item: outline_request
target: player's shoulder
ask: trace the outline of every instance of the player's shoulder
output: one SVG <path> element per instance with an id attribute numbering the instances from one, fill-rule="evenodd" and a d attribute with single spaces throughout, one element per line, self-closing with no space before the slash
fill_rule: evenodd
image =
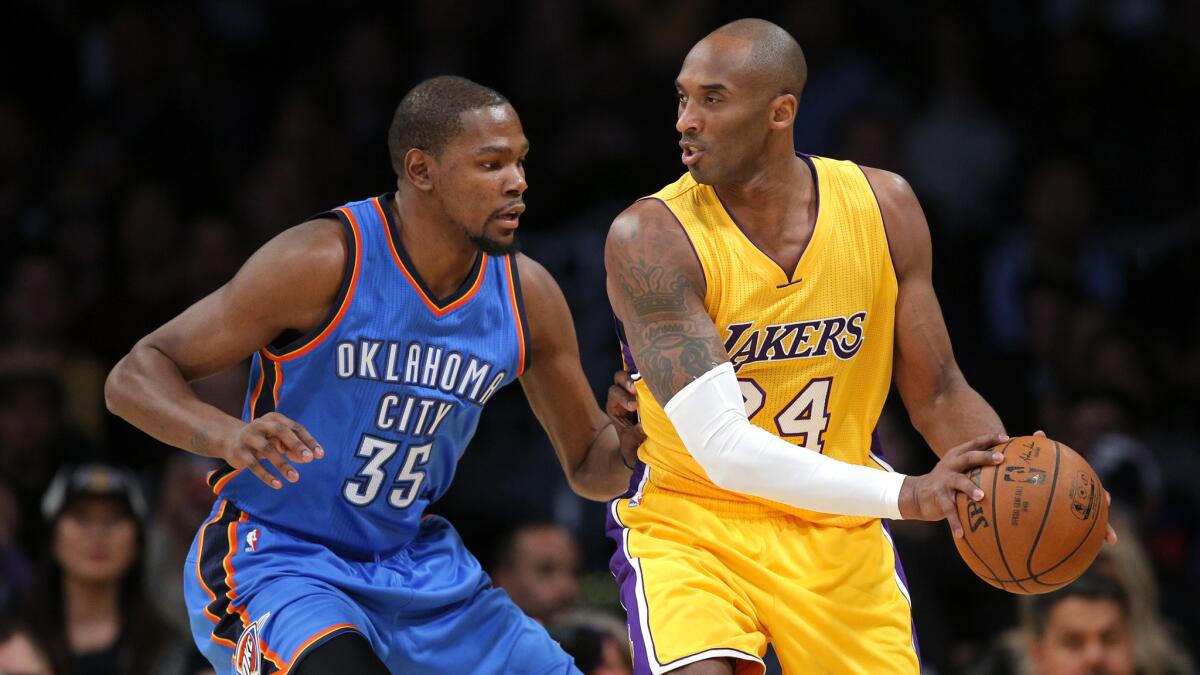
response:
<path id="1" fill-rule="evenodd" d="M 325 297 L 328 289 L 336 290 L 346 270 L 351 246 L 343 224 L 334 217 L 322 217 L 309 220 L 280 232 L 255 252 L 241 273 L 258 283 L 289 288 Z"/>
<path id="2" fill-rule="evenodd" d="M 881 205 L 887 204 L 899 206 L 909 202 L 916 202 L 916 198 L 912 187 L 904 177 L 897 173 L 882 169 L 860 165 L 859 166 L 870 185 Z"/>
<path id="3" fill-rule="evenodd" d="M 605 246 L 605 265 L 610 278 L 631 269 L 661 269 L 684 273 L 691 282 L 699 286 L 704 284 L 703 273 L 694 247 L 679 220 L 663 201 L 651 197 L 634 202 L 617 216 L 610 227 Z"/>
<path id="4" fill-rule="evenodd" d="M 551 287 L 557 288 L 557 284 L 550 272 L 540 263 L 524 253 L 512 253 L 512 260 L 519 276 L 522 294 L 527 296 L 531 293 L 540 293 Z"/>
<path id="5" fill-rule="evenodd" d="M 637 241 L 645 237 L 659 237 L 665 235 L 677 234 L 683 237 L 683 232 L 676 217 L 662 200 L 656 197 L 647 197 L 635 201 L 616 216 L 609 229 L 608 245 L 621 245 Z"/>
<path id="6" fill-rule="evenodd" d="M 881 213 L 890 253 L 898 275 L 904 276 L 915 267 L 923 270 L 929 258 L 931 245 L 929 227 L 918 200 L 910 184 L 899 173 L 863 166 L 862 170 L 874 193 Z"/>

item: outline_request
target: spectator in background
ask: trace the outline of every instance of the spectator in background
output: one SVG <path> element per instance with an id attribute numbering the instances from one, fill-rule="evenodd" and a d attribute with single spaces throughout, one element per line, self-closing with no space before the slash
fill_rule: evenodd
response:
<path id="1" fill-rule="evenodd" d="M 147 504 L 131 473 L 105 465 L 90 464 L 60 469 L 43 499 L 43 514 L 51 527 L 48 556 L 30 614 L 38 617 L 38 626 L 60 673 L 67 675 L 156 675 L 160 673 L 193 673 L 198 669 L 184 667 L 190 658 L 181 641 L 172 639 L 141 587 L 141 552 Z"/>
<path id="2" fill-rule="evenodd" d="M 1107 307 L 1118 300 L 1123 288 L 1123 272 L 1118 259 L 1106 247 L 1096 221 L 1096 187 L 1090 174 L 1083 165 L 1069 159 L 1053 159 L 1044 161 L 1033 169 L 1025 194 L 1026 226 L 1014 230 L 992 249 L 983 269 L 985 318 L 993 339 L 1001 346 L 1009 350 L 1020 347 L 1026 331 L 1036 327 L 1023 320 L 1020 301 L 1030 279 L 1045 279 L 1055 283 L 1078 286 L 1088 299 Z"/>
<path id="3" fill-rule="evenodd" d="M 575 660 L 576 666 L 586 675 L 632 675 L 632 660 L 626 626 L 621 620 L 613 616 L 596 612 L 575 610 L 560 616 L 548 628 L 551 635 Z"/>
<path id="4" fill-rule="evenodd" d="M 1117 545 L 1104 547 L 1092 569 L 1113 579 L 1121 586 L 1128 598 L 1128 614 L 1136 672 L 1142 675 L 1182 675 L 1196 672 L 1195 664 L 1177 638 L 1177 631 L 1165 621 L 1160 611 L 1161 594 L 1152 564 L 1139 536 L 1139 528 L 1134 525 L 1134 521 L 1118 510 L 1110 510 L 1110 520 L 1121 533 L 1121 538 Z"/>
<path id="5" fill-rule="evenodd" d="M 17 511 L 24 516 L 19 522 L 23 530 L 17 536 L 24 546 L 31 547 L 33 536 L 31 515 L 37 512 L 39 501 L 58 463 L 68 454 L 78 457 L 87 453 L 87 444 L 69 429 L 63 418 L 63 396 L 62 383 L 50 366 L 27 359 L 11 362 L 0 356 L 0 475 L 15 499 Z"/>
<path id="6" fill-rule="evenodd" d="M 72 427 L 94 440 L 102 435 L 106 420 L 96 403 L 102 396 L 105 369 L 92 354 L 79 350 L 72 340 L 76 326 L 77 306 L 72 294 L 67 271 L 59 259 L 45 251 L 29 251 L 21 255 L 6 272 L 7 284 L 2 295 L 0 311 L 0 359 L 7 363 L 28 364 L 36 363 L 50 369 L 62 384 L 62 411 Z"/>
<path id="7" fill-rule="evenodd" d="M 146 539 L 146 563 L 145 590 L 155 608 L 182 640 L 190 643 L 191 635 L 188 614 L 184 600 L 182 570 L 191 544 L 201 523 L 210 512 L 214 498 L 212 490 L 205 481 L 207 473 L 219 467 L 214 461 L 188 454 L 174 452 L 168 453 L 164 450 L 166 456 L 164 472 L 159 484 L 158 497 L 147 528 Z"/>
<path id="8" fill-rule="evenodd" d="M 1134 675 L 1134 653 L 1128 595 L 1115 580 L 1095 572 L 1089 572 L 1065 588 L 1041 596 L 1033 596 L 1027 607 L 1026 625 L 1032 636 L 1029 653 L 1034 675 Z"/>
<path id="9" fill-rule="evenodd" d="M 7 675 L 54 675 L 46 650 L 37 640 L 32 630 L 24 624 L 0 619 L 0 673 Z"/>
<path id="10" fill-rule="evenodd" d="M 1121 539 L 1116 545 L 1105 547 L 1092 567 L 1078 579 L 1062 589 L 1043 595 L 1022 597 L 1020 606 L 1021 626 L 998 635 L 989 652 L 969 672 L 974 675 L 1070 675 L 1077 673 L 1116 675 L 1135 672 L 1141 675 L 1183 675 L 1196 672 L 1193 662 L 1160 614 L 1159 592 L 1150 561 L 1138 538 L 1136 527 L 1118 511 L 1110 511 L 1110 520 L 1121 533 Z"/>
<path id="11" fill-rule="evenodd" d="M 527 614 L 545 625 L 549 625 L 560 614 L 574 607 L 579 597 L 578 569 L 580 561 L 578 546 L 571 534 L 564 528 L 555 524 L 544 523 L 525 525 L 516 529 L 503 541 L 498 549 L 491 574 L 494 585 L 505 590 L 516 604 Z"/>
<path id="12" fill-rule="evenodd" d="M 21 520 L 21 514 L 16 500 L 4 481 L 0 478 L 0 617 L 12 615 L 20 603 L 21 595 L 27 591 L 33 578 L 32 567 L 18 539 L 18 531 Z"/>

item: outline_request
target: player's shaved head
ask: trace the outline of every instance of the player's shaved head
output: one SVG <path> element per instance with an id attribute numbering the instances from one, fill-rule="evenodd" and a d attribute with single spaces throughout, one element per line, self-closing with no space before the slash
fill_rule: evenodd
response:
<path id="1" fill-rule="evenodd" d="M 799 99 L 807 78 L 807 63 L 801 47 L 787 31 L 772 22 L 755 18 L 745 18 L 725 24 L 708 35 L 698 45 L 708 43 L 711 48 L 724 50 L 749 47 L 747 57 L 742 65 L 743 72 L 753 77 L 756 85 L 760 84 L 768 95 L 790 94 Z"/>
<path id="2" fill-rule="evenodd" d="M 435 156 L 439 155 L 449 141 L 463 129 L 461 113 L 481 108 L 506 105 L 509 101 L 495 90 L 465 78 L 454 76 L 439 76 L 425 80 L 414 87 L 405 95 L 396 110 L 389 132 L 388 143 L 393 166 L 399 176 L 403 172 L 404 157 L 410 149 L 417 148 Z"/>

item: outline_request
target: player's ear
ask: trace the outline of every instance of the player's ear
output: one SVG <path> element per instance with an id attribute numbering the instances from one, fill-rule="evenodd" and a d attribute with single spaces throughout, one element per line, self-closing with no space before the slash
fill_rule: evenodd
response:
<path id="1" fill-rule="evenodd" d="M 424 151 L 418 148 L 411 148 L 405 155 L 403 163 L 404 177 L 409 183 L 419 190 L 428 192 L 433 189 L 430 164 L 433 158 Z"/>
<path id="2" fill-rule="evenodd" d="M 772 100 L 769 108 L 770 116 L 770 124 L 772 128 L 779 129 L 783 129 L 791 126 L 796 116 L 797 104 L 797 100 L 795 96 L 791 94 L 781 94 Z"/>

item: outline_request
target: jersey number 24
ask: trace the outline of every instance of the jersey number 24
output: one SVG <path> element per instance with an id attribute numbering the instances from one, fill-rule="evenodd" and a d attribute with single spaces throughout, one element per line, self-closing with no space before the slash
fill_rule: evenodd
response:
<path id="1" fill-rule="evenodd" d="M 777 434 L 785 439 L 792 440 L 798 445 L 817 452 L 823 452 L 824 434 L 830 419 L 828 405 L 833 377 L 813 378 L 774 418 Z M 738 378 L 748 418 L 752 418 L 764 406 L 766 395 L 764 391 L 753 378 Z"/>

